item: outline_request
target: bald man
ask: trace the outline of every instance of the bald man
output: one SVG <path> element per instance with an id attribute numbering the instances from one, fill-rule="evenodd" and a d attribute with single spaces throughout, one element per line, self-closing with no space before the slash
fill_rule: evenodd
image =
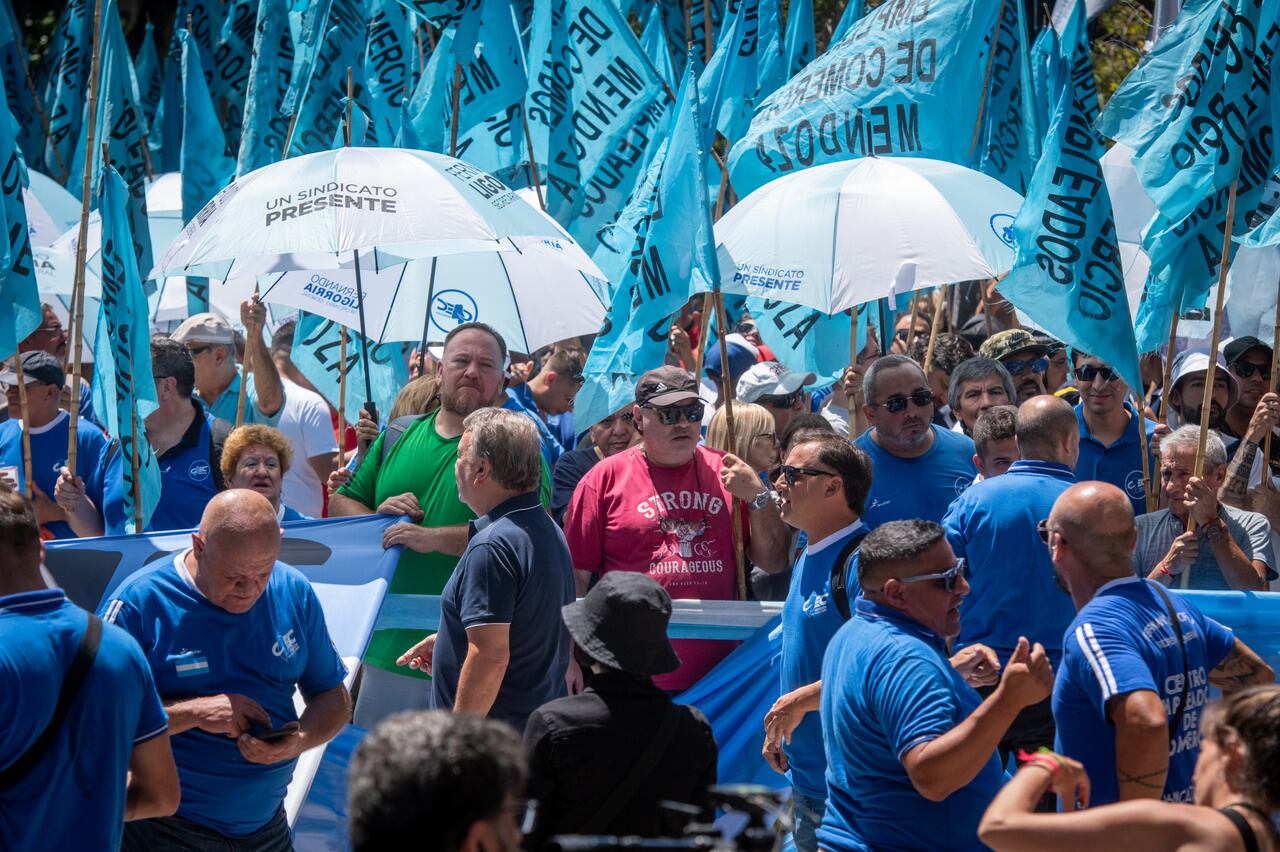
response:
<path id="1" fill-rule="evenodd" d="M 1131 556 L 1137 536 L 1130 498 L 1114 485 L 1087 481 L 1070 487 L 1059 497 L 1043 527 L 1057 578 L 1080 611 L 1068 628 L 1051 702 L 1057 726 L 1057 750 L 1083 762 L 1092 784 L 1091 805 L 1140 798 L 1192 802 L 1193 772 L 1199 750 L 1201 709 L 1209 700 L 1209 685 L 1228 691 L 1275 680 L 1273 670 L 1224 626 L 1202 615 L 1188 600 L 1132 573 Z"/>
<path id="2" fill-rule="evenodd" d="M 1055 582 L 1052 562 L 1037 533 L 1037 523 L 1047 516 L 1058 496 L 1074 484 L 1079 437 L 1075 412 L 1063 399 L 1043 394 L 1021 404 L 1015 418 L 1015 435 L 1020 456 L 1003 475 L 974 484 L 952 502 L 942 522 L 954 553 L 968 562 L 971 592 L 962 604 L 962 628 L 957 647 L 986 644 L 1005 662 L 1014 651 L 1021 636 L 1042 644 L 1055 669 L 1061 656 L 1062 634 L 1075 613 L 1070 601 Z M 1054 743 L 1054 722 L 1048 697 L 1021 712 L 999 744 L 1002 761 L 1020 750 L 1031 752 Z"/>
<path id="3" fill-rule="evenodd" d="M 302 573 L 277 560 L 281 533 L 273 506 L 257 492 L 239 489 L 220 492 L 207 504 L 190 548 L 129 576 L 101 609 L 102 618 L 127 630 L 143 647 L 166 711 L 182 793 L 177 815 L 127 824 L 122 849 L 191 849 L 284 850 L 292 847 L 282 802 L 298 755 L 331 739 L 350 717 L 345 668 L 329 636 L 317 597 Z M 306 708 L 299 718 L 294 702 L 295 687 L 302 695 Z"/>

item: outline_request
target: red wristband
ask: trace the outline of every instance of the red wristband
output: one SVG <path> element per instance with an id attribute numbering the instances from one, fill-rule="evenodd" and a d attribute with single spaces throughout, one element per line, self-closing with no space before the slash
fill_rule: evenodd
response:
<path id="1" fill-rule="evenodd" d="M 1055 783 L 1061 769 L 1061 764 L 1050 755 L 1043 753 L 1029 753 L 1024 750 L 1018 750 L 1017 759 L 1025 766 L 1039 766 L 1049 771 L 1050 775 L 1050 785 Z"/>

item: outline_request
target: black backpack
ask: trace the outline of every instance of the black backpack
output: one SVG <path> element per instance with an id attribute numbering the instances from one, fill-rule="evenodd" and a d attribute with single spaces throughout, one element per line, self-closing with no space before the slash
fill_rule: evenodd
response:
<path id="1" fill-rule="evenodd" d="M 829 585 L 831 602 L 846 622 L 851 616 L 850 603 L 848 593 L 848 579 L 853 560 L 859 550 L 862 540 L 868 535 L 869 531 L 864 529 L 853 535 L 843 547 L 833 565 Z"/>
<path id="2" fill-rule="evenodd" d="M 385 463 L 391 449 L 397 441 L 411 425 L 431 415 L 429 414 L 421 414 L 417 415 L 404 415 L 396 418 L 389 423 L 384 432 L 383 441 L 380 452 L 379 463 Z"/>

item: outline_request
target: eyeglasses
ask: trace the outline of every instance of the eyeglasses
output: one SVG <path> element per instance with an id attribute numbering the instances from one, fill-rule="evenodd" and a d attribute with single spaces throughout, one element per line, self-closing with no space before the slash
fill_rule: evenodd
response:
<path id="1" fill-rule="evenodd" d="M 1076 368 L 1075 373 L 1077 379 L 1081 382 L 1088 384 L 1093 383 L 1096 377 L 1100 375 L 1105 382 L 1109 383 L 1121 377 L 1118 372 L 1109 367 L 1099 367 L 1091 365 L 1084 365 Z"/>
<path id="2" fill-rule="evenodd" d="M 800 400 L 803 392 L 799 390 L 785 395 L 766 395 L 761 397 L 756 401 L 760 404 L 779 409 L 789 409 L 795 407 Z"/>
<path id="3" fill-rule="evenodd" d="M 934 399 L 932 392 L 925 389 L 915 390 L 910 396 L 898 394 L 890 396 L 880 403 L 870 403 L 871 408 L 882 407 L 891 413 L 899 413 L 905 410 L 909 402 L 918 408 L 925 408 L 933 405 Z"/>
<path id="4" fill-rule="evenodd" d="M 764 439 L 769 442 L 772 446 L 776 447 L 780 444 L 780 440 L 777 434 L 772 432 L 762 432 L 753 436 L 753 440 Z"/>
<path id="5" fill-rule="evenodd" d="M 1039 537 L 1046 545 L 1050 544 L 1051 538 L 1051 534 L 1059 530 L 1049 525 L 1048 518 L 1038 522 L 1036 527 Z"/>
<path id="6" fill-rule="evenodd" d="M 837 476 L 832 472 L 815 469 L 793 466 L 784 464 L 780 466 L 779 470 L 785 482 L 789 487 L 795 485 L 796 481 L 799 476 Z"/>
<path id="7" fill-rule="evenodd" d="M 682 417 L 690 423 L 700 423 L 704 415 L 705 406 L 700 402 L 680 406 L 672 406 L 658 407 L 646 405 L 642 406 L 653 411 L 662 425 L 675 425 Z"/>
<path id="8" fill-rule="evenodd" d="M 1047 369 L 1049 363 L 1048 359 L 1044 357 L 1033 359 L 1009 359 L 1001 362 L 1009 374 L 1015 376 L 1020 374 L 1029 369 L 1035 373 L 1044 373 Z"/>
<path id="9" fill-rule="evenodd" d="M 1243 361 L 1239 361 L 1230 366 L 1233 372 L 1242 378 L 1247 379 L 1258 373 L 1263 380 L 1269 381 L 1271 376 L 1271 370 L 1269 366 L 1265 365 L 1261 365 Z"/>
<path id="10" fill-rule="evenodd" d="M 942 588 L 948 592 L 953 591 L 958 578 L 962 576 L 967 580 L 969 576 L 969 568 L 965 559 L 959 559 L 954 566 L 946 571 L 903 578 L 897 578 L 902 584 L 909 584 L 935 580 L 942 580 Z"/>

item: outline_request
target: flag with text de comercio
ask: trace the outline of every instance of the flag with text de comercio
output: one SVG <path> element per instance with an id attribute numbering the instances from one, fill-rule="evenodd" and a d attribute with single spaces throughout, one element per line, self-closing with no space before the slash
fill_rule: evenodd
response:
<path id="1" fill-rule="evenodd" d="M 747 134 L 735 144 L 728 159 L 733 187 L 742 196 L 782 174 L 819 164 L 868 156 L 921 156 L 967 165 L 982 92 L 987 56 L 986 40 L 994 30 L 1000 4 L 983 0 L 889 0 L 852 25 L 846 36 L 763 102 L 755 114 Z"/>
<path id="2" fill-rule="evenodd" d="M 1069 79 L 1064 58 L 1058 57 L 1056 81 L 1058 100 L 1040 160 L 1033 175 L 1026 198 L 1013 227 L 1016 250 L 1015 265 L 998 286 L 1000 292 L 1041 327 L 1076 348 L 1094 355 L 1118 370 L 1132 389 L 1142 387 L 1111 202 L 1099 161 L 1100 141 L 1087 117 L 1087 104 Z"/>

